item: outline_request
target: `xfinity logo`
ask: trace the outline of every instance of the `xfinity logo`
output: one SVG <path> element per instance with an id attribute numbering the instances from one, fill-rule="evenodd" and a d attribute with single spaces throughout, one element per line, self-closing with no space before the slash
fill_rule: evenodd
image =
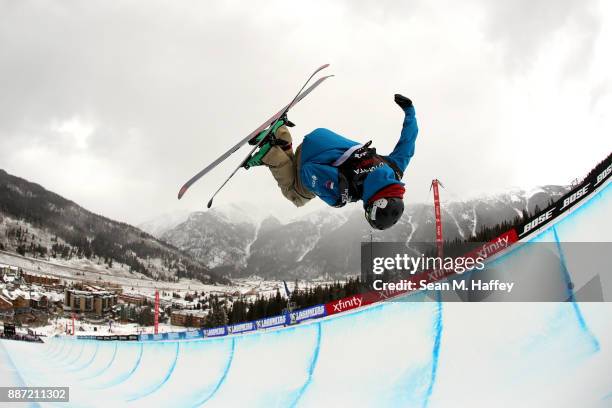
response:
<path id="1" fill-rule="evenodd" d="M 550 209 L 550 210 L 534 219 L 524 226 L 523 231 L 519 236 L 521 236 L 541 225 L 546 222 L 552 218 L 552 214 L 555 209 L 555 208 Z"/>
<path id="2" fill-rule="evenodd" d="M 498 252 L 502 249 L 508 247 L 509 237 L 505 236 L 503 237 L 499 237 L 496 241 L 489 243 L 483 245 L 483 246 L 477 253 L 478 257 L 487 258 L 488 256 Z"/>
<path id="3" fill-rule="evenodd" d="M 340 312 L 347 309 L 352 308 L 360 307 L 362 303 L 362 299 L 360 297 L 354 296 L 351 299 L 347 300 L 340 300 L 335 304 L 333 306 L 334 312 Z"/>
<path id="4" fill-rule="evenodd" d="M 443 270 L 434 270 L 428 274 L 428 278 L 432 281 L 434 281 L 438 280 L 444 276 L 445 275 L 445 271 Z"/>

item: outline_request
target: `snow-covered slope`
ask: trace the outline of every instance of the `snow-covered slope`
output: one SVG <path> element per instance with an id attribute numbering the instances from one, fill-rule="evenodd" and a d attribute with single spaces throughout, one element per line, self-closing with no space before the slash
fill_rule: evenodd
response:
<path id="1" fill-rule="evenodd" d="M 122 276 L 128 274 L 164 281 L 173 281 L 179 278 L 193 278 L 208 283 L 226 281 L 217 277 L 197 259 L 131 225 L 113 220 L 89 211 L 75 203 L 48 190 L 39 185 L 9 174 L 0 168 L 0 250 L 15 253 L 65 266 L 105 272 L 105 274 Z"/>

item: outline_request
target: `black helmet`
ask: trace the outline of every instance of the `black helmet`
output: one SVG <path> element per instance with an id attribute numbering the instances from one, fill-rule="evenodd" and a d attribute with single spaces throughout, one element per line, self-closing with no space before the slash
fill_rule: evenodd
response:
<path id="1" fill-rule="evenodd" d="M 374 201 L 365 208 L 365 216 L 368 222 L 373 228 L 382 230 L 392 227 L 401 217 L 404 210 L 404 203 L 402 198 L 394 197 L 385 198 L 383 197 Z"/>

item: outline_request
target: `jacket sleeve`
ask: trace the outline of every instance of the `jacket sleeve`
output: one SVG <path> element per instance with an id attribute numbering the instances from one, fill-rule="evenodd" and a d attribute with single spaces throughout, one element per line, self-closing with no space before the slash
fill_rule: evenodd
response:
<path id="1" fill-rule="evenodd" d="M 418 133 L 418 128 L 415 114 L 415 110 L 413 106 L 411 106 L 405 109 L 405 116 L 401 133 L 400 138 L 393 151 L 388 157 L 390 159 L 404 172 L 414 154 L 416 137 Z"/>

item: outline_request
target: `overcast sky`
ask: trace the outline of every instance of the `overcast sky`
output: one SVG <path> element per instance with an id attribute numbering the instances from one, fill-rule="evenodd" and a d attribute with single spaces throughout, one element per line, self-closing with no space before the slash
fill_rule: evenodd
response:
<path id="1" fill-rule="evenodd" d="M 427 201 L 430 179 L 439 177 L 455 199 L 540 184 L 565 184 L 582 175 L 612 150 L 612 3 L 604 1 L 552 0 L 540 1 L 320 1 L 298 2 L 277 1 L 231 2 L 195 1 L 0 1 L 0 168 L 39 184 L 95 212 L 133 224 L 176 209 L 202 209 L 219 184 L 245 153 L 241 152 L 199 182 L 178 202 L 177 190 L 189 178 L 290 100 L 310 71 L 324 63 L 332 64 L 326 71 L 336 75 L 291 111 L 295 143 L 315 127 L 326 127 L 357 141 L 373 140 L 379 152 L 388 153 L 398 139 L 403 115 L 393 101 L 393 93 L 400 92 L 414 100 L 420 129 L 415 156 L 406 172 L 407 200 Z M 315 204 L 296 211 L 280 194 L 268 170 L 257 168 L 238 174 L 215 201 L 218 207 L 237 201 L 250 202 L 285 215 L 308 211 Z"/>

